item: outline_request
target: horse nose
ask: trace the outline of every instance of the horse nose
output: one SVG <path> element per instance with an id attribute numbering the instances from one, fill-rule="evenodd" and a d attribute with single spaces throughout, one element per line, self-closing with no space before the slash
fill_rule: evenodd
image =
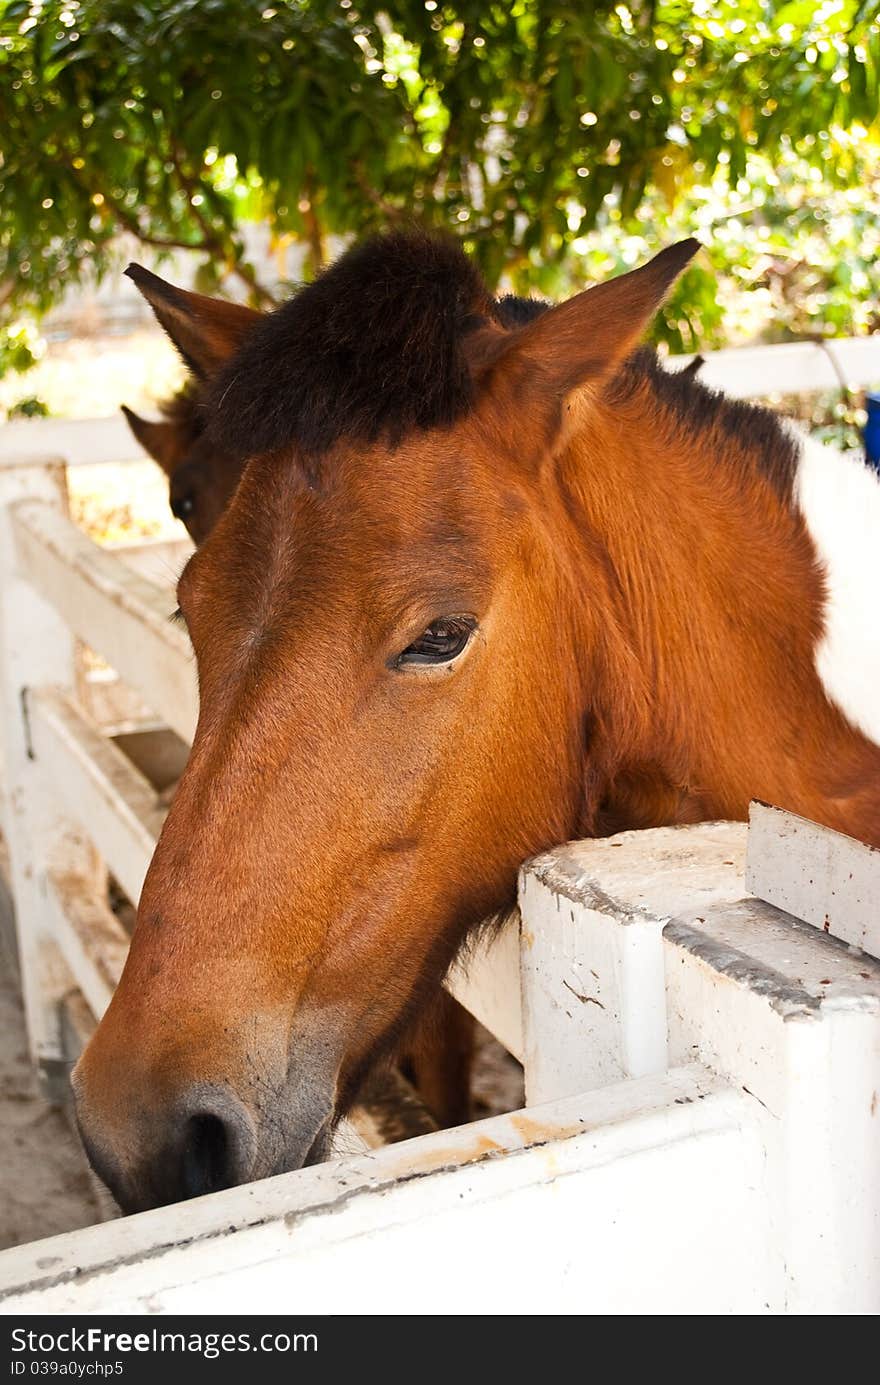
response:
<path id="1" fill-rule="evenodd" d="M 91 1163 L 126 1212 L 134 1212 L 193 1198 L 241 1184 L 253 1177 L 257 1152 L 257 1132 L 249 1110 L 234 1092 L 221 1085 L 199 1083 L 180 1094 L 173 1104 L 146 1114 L 120 1132 L 109 1128 L 84 1096 L 81 1082 L 77 1097 L 77 1117 L 81 1137 Z"/>
<path id="2" fill-rule="evenodd" d="M 184 1121 L 178 1159 L 172 1161 L 167 1171 L 176 1186 L 164 1191 L 168 1201 L 188 1199 L 234 1186 L 247 1181 L 254 1159 L 254 1131 L 246 1110 L 230 1092 L 216 1096 Z"/>
<path id="3" fill-rule="evenodd" d="M 142 1178 L 151 1205 L 172 1203 L 225 1189 L 248 1181 L 255 1161 L 257 1139 L 254 1123 L 245 1105 L 231 1089 L 221 1085 L 198 1083 L 179 1095 L 177 1102 L 159 1118 L 156 1143 L 152 1157 L 147 1159 Z"/>

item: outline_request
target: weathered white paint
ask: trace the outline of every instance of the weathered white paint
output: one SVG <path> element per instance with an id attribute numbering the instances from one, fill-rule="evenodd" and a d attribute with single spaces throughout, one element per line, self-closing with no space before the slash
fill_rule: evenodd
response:
<path id="1" fill-rule="evenodd" d="M 28 693 L 27 700 L 31 746 L 38 760 L 51 769 L 52 784 L 72 819 L 87 833 L 132 902 L 136 905 L 164 816 L 154 789 L 116 745 L 80 714 L 72 700 L 57 690 L 43 688 Z"/>
<path id="2" fill-rule="evenodd" d="M 107 1007 L 121 975 L 128 949 L 128 936 L 108 906 L 105 894 L 97 893 L 92 879 L 74 868 L 49 870 L 47 878 L 47 906 L 53 934 L 72 977 L 95 1017 L 99 1019 Z M 73 1056 L 65 1050 L 65 1057 Z"/>
<path id="3" fill-rule="evenodd" d="M 19 564 L 13 536 L 13 507 L 27 497 L 36 497 L 43 510 L 65 524 L 66 494 L 63 464 L 50 461 L 42 465 L 5 465 L 0 472 L 0 733 L 0 797 L 2 801 L 2 828 L 9 849 L 12 890 L 16 908 L 18 948 L 29 1043 L 36 1066 L 50 1088 L 62 1069 L 64 1056 L 58 1017 L 58 1002 L 66 986 L 66 973 L 59 963 L 46 901 L 45 864 L 55 844 L 65 838 L 69 828 L 44 770 L 31 755 L 25 705 L 26 689 L 48 682 L 71 688 L 74 676 L 73 641 L 63 620 L 30 584 Z"/>
<path id="4" fill-rule="evenodd" d="M 880 1300 L 880 963 L 759 900 L 691 909 L 664 929 L 670 1064 L 700 1060 L 755 1096 L 773 1118 L 775 1133 L 766 1146 L 777 1184 L 773 1204 L 774 1231 L 788 1279 L 787 1312 L 815 1314 L 877 1313 Z"/>
<path id="5" fill-rule="evenodd" d="M 742 897 L 746 825 L 716 822 L 699 826 L 623 833 L 611 838 L 567 844 L 543 855 L 524 868 L 520 882 L 526 1093 L 530 1105 L 629 1078 L 666 1069 L 666 1021 L 662 929 L 668 919 L 697 900 L 707 903 Z"/>
<path id="6" fill-rule="evenodd" d="M 252 1313 L 366 1312 L 497 1314 L 612 1313 L 666 1314 L 765 1313 L 783 1309 L 783 1271 L 767 1234 L 768 1170 L 765 1154 L 766 1114 L 757 1100 L 692 1067 L 388 1147 L 365 1157 L 334 1162 L 194 1201 L 181 1208 L 164 1209 L 0 1254 L 0 1309 L 7 1315 L 31 1312 Z"/>
<path id="7" fill-rule="evenodd" d="M 168 621 L 172 610 L 167 593 L 125 567 L 117 557 L 96 545 L 68 519 L 36 500 L 16 505 L 13 520 L 17 561 L 22 574 L 39 594 L 57 610 L 71 630 L 102 655 L 168 724 L 188 741 L 192 739 L 197 719 L 198 703 L 194 657 L 186 634 Z"/>
<path id="8" fill-rule="evenodd" d="M 607 841 L 570 844 L 524 869 L 521 888 L 527 1100 L 546 1099 L 631 1075 L 638 1062 L 652 1062 L 656 1069 L 701 1061 L 759 1099 L 772 1118 L 765 1148 L 774 1190 L 767 1221 L 788 1281 L 785 1311 L 801 1313 L 877 1312 L 880 1299 L 880 963 L 757 900 L 744 898 L 742 826 L 722 824 L 627 834 Z"/>
<path id="9" fill-rule="evenodd" d="M 791 425 L 801 447 L 796 483 L 796 498 L 825 570 L 827 593 L 824 635 L 816 651 L 816 666 L 829 697 L 837 704 L 855 726 L 880 745 L 880 622 L 877 617 L 877 595 L 880 590 L 880 476 L 856 453 L 843 454 L 826 447 Z"/>
<path id="10" fill-rule="evenodd" d="M 749 893 L 875 956 L 880 958 L 880 851 L 857 840 L 783 810 L 758 803 L 751 804 L 746 867 L 746 885 Z"/>

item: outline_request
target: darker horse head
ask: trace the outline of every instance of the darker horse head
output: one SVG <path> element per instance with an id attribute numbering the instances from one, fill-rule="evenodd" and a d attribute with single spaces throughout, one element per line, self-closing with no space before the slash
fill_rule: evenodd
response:
<path id="1" fill-rule="evenodd" d="M 457 247 L 409 234 L 367 242 L 250 330 L 211 385 L 206 441 L 245 465 L 228 507 L 181 576 L 178 597 L 199 664 L 200 714 L 194 745 L 146 879 L 125 974 L 75 1076 L 80 1124 L 94 1163 L 127 1208 L 144 1207 L 300 1166 L 321 1157 L 334 1123 L 352 1101 L 361 1079 L 439 982 L 470 930 L 511 903 L 523 859 L 592 825 L 608 747 L 622 729 L 609 714 L 614 577 L 599 553 L 584 572 L 584 534 L 555 462 L 592 410 L 603 382 L 629 353 L 695 245 L 687 242 L 633 272 L 512 326 Z M 214 330 L 210 308 L 183 312 L 189 344 Z"/>
<path id="2" fill-rule="evenodd" d="M 169 502 L 172 513 L 182 522 L 197 545 L 204 541 L 228 503 L 241 475 L 242 463 L 205 438 L 206 417 L 201 399 L 202 386 L 189 384 L 162 406 L 163 419 L 156 421 L 143 419 L 124 405 L 122 410 L 133 433 L 147 453 L 162 467 L 169 479 Z"/>
<path id="3" fill-rule="evenodd" d="M 162 420 L 145 420 L 125 405 L 121 409 L 136 439 L 169 477 L 169 503 L 174 516 L 182 521 L 196 544 L 200 544 L 217 522 L 237 486 L 242 470 L 241 458 L 232 456 L 214 439 L 206 438 L 207 419 L 206 400 L 213 377 L 261 320 L 262 315 L 242 305 L 215 300 L 171 286 L 140 266 L 132 266 L 128 272 L 153 308 L 159 320 L 174 341 L 191 376 L 184 388 L 162 406 Z"/>

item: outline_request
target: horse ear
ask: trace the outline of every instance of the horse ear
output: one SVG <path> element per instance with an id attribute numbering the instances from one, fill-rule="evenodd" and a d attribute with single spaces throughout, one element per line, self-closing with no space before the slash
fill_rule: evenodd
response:
<path id="1" fill-rule="evenodd" d="M 596 286 L 548 310 L 514 333 L 495 334 L 487 349 L 477 348 L 477 373 L 489 382 L 508 376 L 522 398 L 522 392 L 530 393 L 529 381 L 534 381 L 534 388 L 557 403 L 578 386 L 602 380 L 632 351 L 676 279 L 700 247 L 695 239 L 688 239 L 664 250 L 643 267 Z"/>
<path id="2" fill-rule="evenodd" d="M 134 436 L 144 449 L 170 477 L 180 459 L 177 455 L 179 449 L 175 446 L 177 430 L 172 422 L 150 421 L 142 418 L 124 404 L 121 409 Z"/>
<path id="3" fill-rule="evenodd" d="M 151 306 L 157 319 L 172 341 L 188 368 L 201 379 L 212 376 L 232 356 L 255 325 L 262 320 L 262 314 L 242 305 L 183 290 L 168 283 L 140 265 L 130 264 L 125 271 Z"/>

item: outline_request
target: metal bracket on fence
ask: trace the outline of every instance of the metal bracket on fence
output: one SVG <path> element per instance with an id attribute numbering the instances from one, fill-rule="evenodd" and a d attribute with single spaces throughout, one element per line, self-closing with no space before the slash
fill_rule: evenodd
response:
<path id="1" fill-rule="evenodd" d="M 20 691 L 19 696 L 20 702 L 24 736 L 27 758 L 32 761 L 35 759 L 35 755 L 32 741 L 30 715 L 28 704 L 28 687 L 23 687 Z"/>

